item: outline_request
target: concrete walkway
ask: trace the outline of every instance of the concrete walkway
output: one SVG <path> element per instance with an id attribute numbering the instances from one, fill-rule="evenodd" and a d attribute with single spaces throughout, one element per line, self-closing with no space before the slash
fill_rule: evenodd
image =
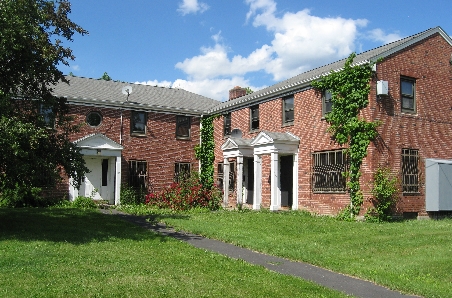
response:
<path id="1" fill-rule="evenodd" d="M 205 238 L 201 236 L 182 232 L 177 232 L 161 224 L 151 223 L 145 220 L 150 216 L 136 216 L 123 213 L 113 209 L 100 209 L 105 214 L 111 214 L 142 227 L 159 233 L 188 243 L 195 247 L 208 250 L 222 254 L 235 259 L 240 259 L 252 264 L 262 266 L 270 270 L 283 274 L 295 276 L 321 285 L 325 287 L 340 291 L 352 296 L 367 298 L 386 298 L 417 297 L 402 294 L 388 289 L 370 282 L 337 273 L 302 262 L 297 262 L 252 251 L 248 249 L 242 248 L 216 240 Z"/>

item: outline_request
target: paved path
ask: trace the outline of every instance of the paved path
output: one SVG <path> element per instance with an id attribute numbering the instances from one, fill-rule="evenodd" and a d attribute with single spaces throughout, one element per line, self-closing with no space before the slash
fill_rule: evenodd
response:
<path id="1" fill-rule="evenodd" d="M 262 266 L 272 271 L 278 272 L 282 274 L 290 275 L 302 278 L 332 289 L 340 291 L 352 296 L 367 298 L 388 298 L 417 297 L 402 294 L 388 289 L 370 282 L 337 273 L 302 262 L 297 262 L 252 251 L 248 249 L 242 248 L 216 240 L 205 238 L 201 236 L 182 232 L 177 232 L 161 224 L 150 223 L 145 219 L 150 217 L 136 216 L 123 213 L 113 209 L 106 210 L 101 209 L 104 214 L 114 214 L 127 221 L 138 225 L 144 228 L 149 229 L 164 235 L 169 236 L 188 243 L 195 247 L 212 251 L 222 254 L 235 259 L 240 259 L 253 264 Z"/>

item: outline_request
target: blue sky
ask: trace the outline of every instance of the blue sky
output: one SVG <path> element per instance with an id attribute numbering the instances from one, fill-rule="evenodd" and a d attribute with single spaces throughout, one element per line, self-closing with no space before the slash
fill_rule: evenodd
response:
<path id="1" fill-rule="evenodd" d="M 71 19 L 88 31 L 89 35 L 74 37 L 74 41 L 66 44 L 72 49 L 76 59 L 70 62 L 70 67 L 61 66 L 62 73 L 91 78 L 100 78 L 105 71 L 115 80 L 185 89 L 218 100 L 226 100 L 230 89 L 237 85 L 257 90 L 311 69 L 346 57 L 353 51 L 359 53 L 440 25 L 450 36 L 452 32 L 451 14 L 452 10 L 452 0 L 411 1 L 399 0 L 359 1 L 353 0 L 185 0 L 71 0 L 72 8 Z"/>

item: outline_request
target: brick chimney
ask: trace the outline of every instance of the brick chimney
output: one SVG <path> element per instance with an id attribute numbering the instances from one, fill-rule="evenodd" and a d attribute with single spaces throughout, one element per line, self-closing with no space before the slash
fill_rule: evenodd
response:
<path id="1" fill-rule="evenodd" d="M 229 100 L 232 100 L 239 97 L 245 96 L 247 91 L 246 88 L 242 88 L 239 86 L 237 86 L 230 90 L 229 91 Z"/>

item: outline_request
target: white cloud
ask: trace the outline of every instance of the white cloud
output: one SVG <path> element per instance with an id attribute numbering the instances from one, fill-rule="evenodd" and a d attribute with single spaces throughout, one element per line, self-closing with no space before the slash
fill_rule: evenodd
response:
<path id="1" fill-rule="evenodd" d="M 206 3 L 198 2 L 198 0 L 183 0 L 183 2 L 179 3 L 179 7 L 178 10 L 182 15 L 186 15 L 192 13 L 198 13 L 196 12 L 202 13 L 208 9 L 209 9 L 209 7 Z"/>
<path id="2" fill-rule="evenodd" d="M 235 86 L 250 87 L 254 90 L 258 90 L 262 87 L 251 87 L 248 78 L 252 72 L 264 72 L 272 76 L 275 81 L 280 81 L 314 68 L 343 58 L 355 51 L 360 28 L 367 26 L 368 21 L 364 19 L 349 19 L 341 17 L 320 17 L 312 15 L 310 10 L 306 9 L 295 12 L 278 13 L 275 0 L 244 0 L 250 8 L 246 15 L 246 21 L 251 22 L 254 27 L 264 27 L 272 37 L 272 41 L 257 48 L 247 55 L 239 54 L 231 55 L 232 51 L 225 43 L 220 31 L 211 37 L 215 45 L 201 47 L 199 55 L 187 58 L 174 66 L 186 73 L 187 79 L 174 81 L 172 87 L 181 88 L 219 100 L 227 100 L 228 90 Z M 185 13 L 198 11 L 200 7 L 197 1 L 184 1 L 180 8 L 185 7 Z M 386 34 L 373 29 L 372 38 L 386 41 L 393 38 L 398 39 L 395 34 Z"/>
<path id="3" fill-rule="evenodd" d="M 377 42 L 381 42 L 384 44 L 390 43 L 401 39 L 404 38 L 397 33 L 395 33 L 385 34 L 384 31 L 378 28 L 379 29 L 376 29 L 369 31 L 367 37 L 372 40 Z"/>
<path id="4" fill-rule="evenodd" d="M 244 75 L 251 72 L 263 70 L 267 73 L 272 75 L 274 80 L 278 81 L 298 74 L 302 72 L 345 57 L 355 50 L 355 42 L 358 35 L 358 28 L 366 25 L 368 21 L 360 19 L 355 20 L 338 17 L 321 18 L 311 15 L 309 10 L 303 10 L 295 13 L 287 12 L 281 17 L 276 17 L 276 2 L 272 0 L 245 0 L 250 7 L 246 20 L 253 18 L 254 27 L 263 26 L 274 35 L 270 45 L 265 45 L 255 50 L 247 56 L 237 55 L 229 58 L 227 47 L 221 43 L 221 31 L 212 37 L 216 44 L 211 47 L 202 47 L 200 55 L 185 60 L 176 64 L 176 68 L 182 69 L 191 79 L 198 80 L 202 79 Z"/>
<path id="5" fill-rule="evenodd" d="M 167 81 L 149 80 L 147 81 L 139 82 L 135 82 L 135 84 L 149 85 L 153 86 L 164 87 L 171 87 L 173 82 Z"/>
<path id="6" fill-rule="evenodd" d="M 80 66 L 78 65 L 74 65 L 70 67 L 72 68 L 70 69 L 73 69 L 75 71 L 79 71 L 80 70 Z"/>
<path id="7" fill-rule="evenodd" d="M 192 80 L 188 80 L 178 79 L 173 82 L 167 81 L 163 81 L 151 80 L 143 82 L 135 82 L 135 84 L 139 84 L 170 88 L 177 88 L 182 89 L 214 99 L 222 101 L 228 100 L 229 92 L 227 92 L 235 86 L 242 86 L 249 87 L 253 90 L 259 90 L 267 86 L 260 86 L 258 87 L 250 85 L 249 81 L 239 76 L 226 79 L 210 79 Z"/>

